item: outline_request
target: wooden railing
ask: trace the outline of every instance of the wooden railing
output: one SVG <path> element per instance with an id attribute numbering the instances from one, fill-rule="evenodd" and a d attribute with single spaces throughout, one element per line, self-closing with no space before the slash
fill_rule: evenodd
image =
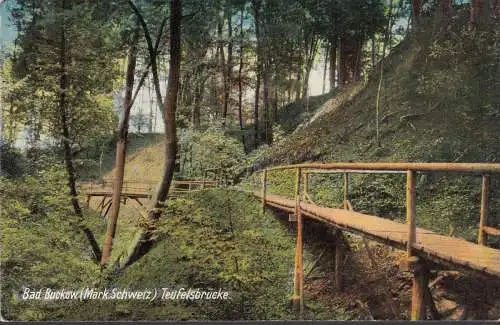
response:
<path id="1" fill-rule="evenodd" d="M 489 186 L 490 175 L 495 174 L 500 174 L 500 164 L 486 163 L 379 163 L 308 163 L 292 165 L 272 167 L 260 171 L 262 174 L 262 208 L 266 205 L 267 182 L 269 172 L 281 170 L 296 170 L 295 183 L 296 216 L 300 214 L 300 204 L 302 197 L 300 190 L 303 182 L 304 186 L 304 196 L 308 196 L 308 174 L 342 173 L 344 176 L 344 186 L 343 190 L 344 196 L 344 208 L 347 208 L 347 204 L 349 189 L 349 176 L 351 173 L 388 174 L 406 174 L 406 221 L 408 225 L 408 231 L 407 252 L 408 256 L 413 256 L 412 250 L 416 239 L 416 193 L 415 189 L 417 173 L 434 173 L 438 172 L 451 173 L 478 174 L 482 175 L 482 187 L 479 228 L 478 231 L 478 244 L 482 245 L 486 245 L 488 235 L 496 236 L 500 236 L 500 229 L 498 229 L 488 226 Z"/>
<path id="2" fill-rule="evenodd" d="M 190 191 L 198 189 L 212 188 L 217 187 L 218 183 L 217 181 L 209 180 L 177 180 L 172 182 L 171 191 L 176 192 Z M 123 181 L 122 192 L 140 192 L 149 193 L 153 191 L 158 184 L 158 182 L 148 181 L 134 181 L 126 180 Z M 113 188 L 115 179 L 111 178 L 105 178 L 102 182 L 98 183 L 92 183 L 84 184 L 90 193 L 94 190 L 111 189 Z"/>

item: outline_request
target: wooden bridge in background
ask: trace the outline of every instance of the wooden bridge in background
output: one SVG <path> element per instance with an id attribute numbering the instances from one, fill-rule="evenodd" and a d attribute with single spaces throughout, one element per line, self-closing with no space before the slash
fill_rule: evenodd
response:
<path id="1" fill-rule="evenodd" d="M 294 290 L 293 302 L 298 312 L 303 315 L 303 266 L 302 262 L 303 230 L 303 218 L 311 218 L 335 227 L 341 232 L 347 231 L 390 246 L 406 250 L 407 260 L 402 267 L 413 274 L 412 301 L 410 316 L 413 321 L 425 319 L 425 307 L 431 308 L 431 313 L 435 315 L 437 311 L 428 287 L 430 270 L 444 267 L 478 275 L 495 281 L 500 280 L 500 250 L 486 246 L 488 235 L 500 237 L 500 229 L 488 226 L 488 198 L 490 174 L 500 174 L 500 164 L 428 163 L 331 163 L 329 164 L 302 164 L 269 168 L 262 171 L 262 190 L 252 193 L 262 200 L 262 209 L 268 206 L 290 213 L 297 226 L 297 233 L 295 253 Z M 482 175 L 482 190 L 477 244 L 458 238 L 441 235 L 416 226 L 416 173 L 439 173 L 460 173 Z M 353 211 L 349 198 L 349 177 L 350 173 L 406 173 L 406 225 L 387 219 Z M 318 206 L 311 201 L 308 191 L 310 174 L 342 173 L 344 177 L 344 201 L 341 208 L 330 208 Z M 267 194 L 269 172 L 295 169 L 295 187 L 294 198 Z M 341 258 L 343 251 L 339 240 L 335 249 L 335 281 L 337 288 L 341 289 Z"/>
<path id="2" fill-rule="evenodd" d="M 100 202 L 96 209 L 101 213 L 101 216 L 105 217 L 109 211 L 112 205 L 113 185 L 114 179 L 104 179 L 101 183 L 97 184 L 93 183 L 86 183 L 81 185 L 85 196 L 87 197 L 87 206 L 90 206 L 91 199 L 94 197 L 100 198 Z M 157 182 L 139 181 L 130 181 L 128 180 L 123 182 L 121 197 L 123 204 L 126 204 L 127 200 L 132 200 L 136 202 L 141 206 L 145 204 L 140 200 L 150 200 L 153 194 Z M 177 180 L 172 182 L 168 197 L 171 198 L 175 198 L 196 191 L 202 190 L 206 188 L 214 188 L 218 186 L 217 181 L 207 180 Z"/>

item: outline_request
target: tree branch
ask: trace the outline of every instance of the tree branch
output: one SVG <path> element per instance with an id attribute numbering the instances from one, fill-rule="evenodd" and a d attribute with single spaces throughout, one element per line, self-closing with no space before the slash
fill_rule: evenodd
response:
<path id="1" fill-rule="evenodd" d="M 155 44 L 153 44 L 150 31 L 144 18 L 142 14 L 139 9 L 132 0 L 128 0 L 128 3 L 135 14 L 138 18 L 144 32 L 144 35 L 147 43 L 151 64 L 153 79 L 155 87 L 155 91 L 159 107 L 163 107 L 163 101 L 161 93 L 158 73 L 157 56 L 160 40 L 167 18 L 165 17 L 162 22 L 159 31 Z M 163 118 L 165 118 L 163 110 L 159 109 L 162 114 Z"/>

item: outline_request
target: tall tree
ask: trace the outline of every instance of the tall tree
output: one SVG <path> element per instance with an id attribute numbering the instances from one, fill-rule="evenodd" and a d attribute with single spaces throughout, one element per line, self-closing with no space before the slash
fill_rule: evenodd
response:
<path id="1" fill-rule="evenodd" d="M 106 264 L 110 259 L 120 206 L 122 188 L 123 184 L 127 143 L 130 112 L 133 104 L 133 96 L 132 98 L 135 76 L 138 51 L 139 30 L 140 26 L 136 26 L 133 33 L 127 59 L 125 94 L 123 106 L 123 112 L 121 120 L 117 130 L 118 138 L 116 146 L 116 153 L 114 173 L 114 179 L 112 201 L 111 210 L 108 219 L 108 224 L 103 249 L 101 264 Z"/>
<path id="2" fill-rule="evenodd" d="M 99 4 L 72 0 L 52 1 L 34 1 L 20 0 L 17 7 L 13 10 L 13 17 L 20 32 L 18 37 L 19 55 L 15 60 L 15 77 L 23 81 L 23 91 L 28 102 L 38 103 L 36 106 L 24 106 L 28 116 L 38 115 L 45 128 L 44 133 L 60 141 L 70 197 L 71 204 L 76 218 L 73 223 L 83 232 L 92 250 L 93 257 L 97 263 L 101 258 L 101 252 L 93 233 L 87 224 L 79 202 L 76 183 L 77 179 L 75 160 L 78 151 L 93 146 L 101 137 L 110 135 L 109 131 L 114 119 L 110 95 L 113 91 L 117 65 L 112 55 L 116 53 L 114 45 L 109 42 L 113 37 L 108 26 L 99 16 Z M 30 125 L 29 119 L 23 122 Z"/>
<path id="3" fill-rule="evenodd" d="M 226 5 L 226 15 L 228 31 L 228 47 L 226 69 L 226 75 L 224 81 L 224 90 L 223 117 L 224 121 L 227 118 L 228 108 L 231 92 L 232 75 L 233 65 L 233 41 L 232 36 L 233 38 L 232 32 L 233 34 L 232 27 L 232 10 L 231 3 L 229 0 Z"/>
<path id="4" fill-rule="evenodd" d="M 165 164 L 162 179 L 151 201 L 151 206 L 148 215 L 151 222 L 149 229 L 144 230 L 131 253 L 128 257 L 123 267 L 129 266 L 143 256 L 152 248 L 154 241 L 152 237 L 155 221 L 161 217 L 161 210 L 165 205 L 170 187 L 173 177 L 175 166 L 177 149 L 176 128 L 176 117 L 177 101 L 180 77 L 181 54 L 181 27 L 182 11 L 181 0 L 171 0 L 170 27 L 170 57 L 168 86 L 164 108 L 165 144 Z"/>
<path id="5" fill-rule="evenodd" d="M 382 89 L 383 78 L 384 66 L 385 54 L 387 45 L 390 41 L 391 34 L 392 18 L 393 0 L 390 0 L 389 7 L 389 15 L 387 24 L 388 24 L 384 40 L 382 53 L 382 57 L 380 65 L 380 73 L 378 86 L 376 100 L 376 140 L 377 146 L 381 147 L 380 130 L 379 122 L 380 120 L 380 101 Z"/>
<path id="6" fill-rule="evenodd" d="M 71 202 L 76 216 L 81 220 L 83 219 L 83 213 L 78 200 L 78 195 L 76 187 L 76 179 L 71 142 L 70 127 L 68 121 L 68 102 L 67 93 L 70 88 L 70 80 L 67 73 L 68 67 L 67 63 L 70 59 L 68 56 L 68 49 L 66 30 L 66 20 L 64 15 L 60 27 L 59 65 L 60 70 L 59 77 L 58 108 L 60 116 L 60 123 L 62 130 L 62 141 L 65 163 L 68 176 L 68 184 L 71 196 Z M 81 226 L 82 230 L 86 236 L 91 246 L 96 261 L 100 260 L 101 256 L 101 251 L 93 233 L 87 226 Z M 62 8 L 63 12 L 71 9 L 68 0 L 62 0 Z"/>
<path id="7" fill-rule="evenodd" d="M 261 43 L 260 26 L 260 22 L 261 0 L 252 0 L 252 5 L 254 16 L 255 31 L 256 35 L 257 42 L 256 49 L 257 55 L 256 62 L 257 60 L 256 73 L 256 81 L 255 92 L 254 109 L 254 147 L 258 147 L 260 137 L 259 134 L 259 113 L 260 91 L 261 82 L 262 66 Z"/>
<path id="8" fill-rule="evenodd" d="M 244 54 L 244 34 L 243 30 L 244 22 L 244 15 L 245 9 L 243 5 L 240 11 L 240 18 L 239 29 L 240 33 L 239 38 L 239 58 L 238 81 L 238 118 L 242 141 L 245 151 L 247 151 L 246 143 L 245 138 L 243 131 L 244 126 L 243 125 L 243 84 L 242 80 L 243 76 Z"/>

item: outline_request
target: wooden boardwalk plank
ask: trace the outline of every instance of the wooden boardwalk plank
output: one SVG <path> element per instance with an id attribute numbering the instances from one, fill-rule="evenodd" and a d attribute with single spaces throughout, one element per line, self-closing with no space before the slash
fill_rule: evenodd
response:
<path id="1" fill-rule="evenodd" d="M 417 228 L 415 251 L 420 254 L 424 253 L 439 260 L 444 261 L 496 277 L 500 277 L 500 250 L 478 245 L 459 238 L 449 237 L 421 228 Z M 397 243 L 402 247 L 406 246 L 408 235 L 408 226 L 388 219 L 346 210 L 322 207 L 307 203 L 301 202 L 301 209 L 304 215 L 349 230 L 366 234 L 373 238 L 378 238 L 382 241 Z M 293 212 L 295 208 L 295 201 L 284 197 L 273 195 L 266 195 L 266 204 L 286 211 Z M 254 196 L 262 198 L 261 193 L 253 192 Z"/>

